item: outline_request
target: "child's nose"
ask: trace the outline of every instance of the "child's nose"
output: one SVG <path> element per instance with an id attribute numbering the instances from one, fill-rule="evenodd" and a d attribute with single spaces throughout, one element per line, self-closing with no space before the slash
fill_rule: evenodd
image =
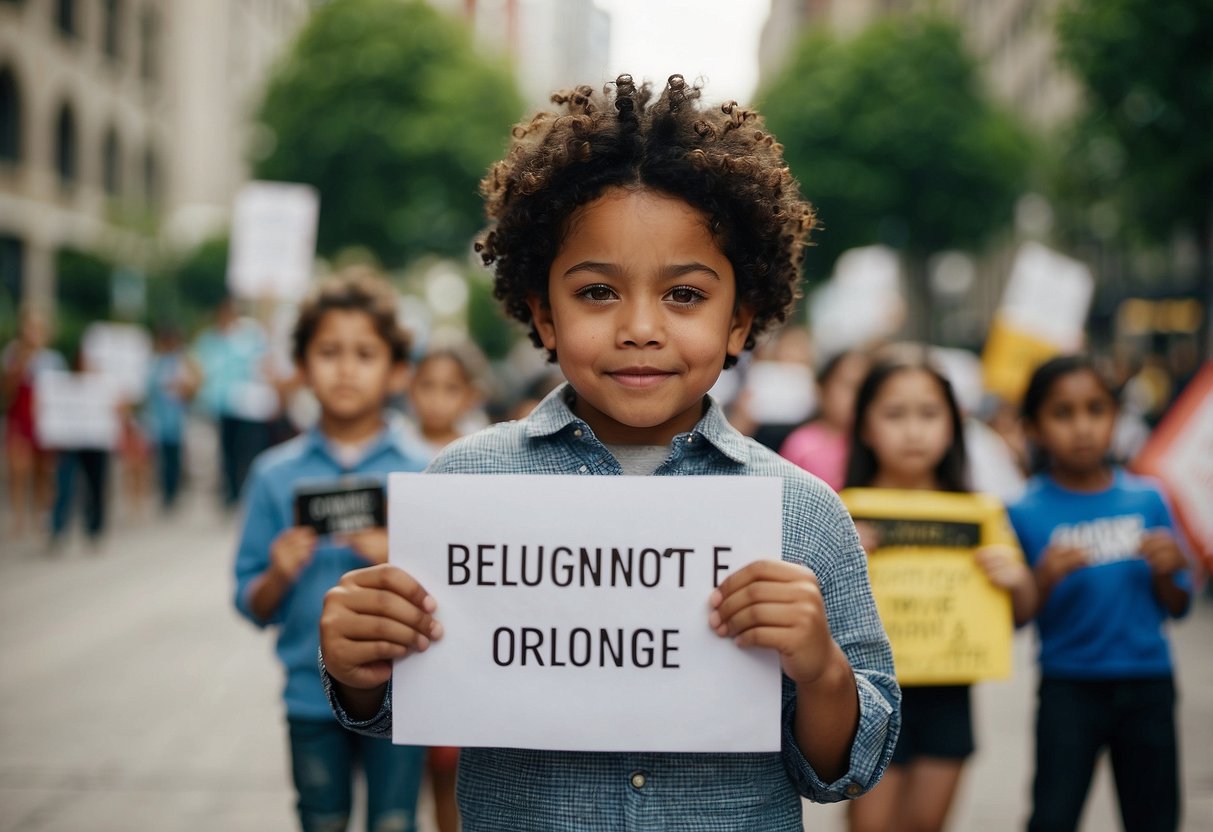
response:
<path id="1" fill-rule="evenodd" d="M 651 304 L 635 302 L 622 305 L 617 336 L 620 344 L 626 346 L 646 346 L 655 345 L 660 342 L 662 328 L 660 310 Z"/>

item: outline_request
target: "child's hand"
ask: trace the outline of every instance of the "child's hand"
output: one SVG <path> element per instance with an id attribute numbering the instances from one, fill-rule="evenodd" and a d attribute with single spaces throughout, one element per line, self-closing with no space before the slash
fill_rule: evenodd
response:
<path id="1" fill-rule="evenodd" d="M 995 544 L 978 548 L 973 555 L 992 585 L 1004 590 L 1011 591 L 1032 580 L 1031 570 L 1025 565 L 1014 548 L 1003 544 Z"/>
<path id="2" fill-rule="evenodd" d="M 355 553 L 370 563 L 375 564 L 387 563 L 389 555 L 387 530 L 381 527 L 375 527 L 342 534 L 340 539 L 353 549 Z"/>
<path id="3" fill-rule="evenodd" d="M 318 536 L 312 527 L 296 526 L 285 530 L 276 537 L 270 547 L 270 569 L 284 582 L 292 584 L 311 559 Z"/>
<path id="4" fill-rule="evenodd" d="M 421 652 L 442 636 L 442 626 L 432 618 L 437 603 L 416 580 L 406 572 L 390 564 L 381 564 L 345 573 L 338 585 L 326 592 L 320 623 L 321 648 L 326 667 L 333 678 L 350 688 L 369 690 L 386 684 L 391 675 L 393 661 L 414 652 Z"/>
<path id="5" fill-rule="evenodd" d="M 1141 543 L 1141 553 L 1144 560 L 1149 564 L 1151 571 L 1155 576 L 1162 577 L 1168 576 L 1185 568 L 1187 564 L 1186 559 L 1174 536 L 1164 529 L 1155 529 L 1144 534 Z"/>
<path id="6" fill-rule="evenodd" d="M 1050 544 L 1044 551 L 1035 569 L 1036 582 L 1044 594 L 1053 589 L 1061 580 L 1074 571 L 1087 565 L 1089 558 L 1086 548 L 1065 544 Z"/>
<path id="7" fill-rule="evenodd" d="M 778 650 L 783 672 L 797 684 L 809 685 L 818 680 L 835 659 L 836 646 L 830 633 L 822 596 L 814 572 L 803 566 L 782 561 L 764 560 L 752 563 L 727 578 L 710 596 L 709 625 L 721 636 L 733 637 L 738 645 L 744 647 L 758 646 Z"/>
<path id="8" fill-rule="evenodd" d="M 861 520 L 855 523 L 861 546 L 869 556 L 880 547 L 880 537 L 876 527 L 872 524 Z"/>

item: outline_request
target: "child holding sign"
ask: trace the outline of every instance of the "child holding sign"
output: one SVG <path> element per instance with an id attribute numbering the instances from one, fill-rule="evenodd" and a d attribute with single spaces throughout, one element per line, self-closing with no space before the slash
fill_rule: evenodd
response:
<path id="1" fill-rule="evenodd" d="M 395 294 L 384 281 L 363 274 L 338 278 L 319 287 L 302 305 L 293 334 L 293 358 L 320 405 L 319 425 L 257 457 L 246 489 L 244 525 L 235 562 L 236 608 L 256 625 L 278 627 L 277 653 L 286 670 L 285 700 L 299 817 L 303 830 L 344 828 L 351 808 L 351 789 L 356 766 L 364 771 L 368 788 L 367 829 L 412 828 L 425 750 L 363 738 L 345 731 L 331 715 L 315 660 L 319 648 L 317 629 L 324 593 L 352 568 L 387 561 L 386 529 L 368 527 L 356 517 L 373 515 L 364 507 L 368 478 L 383 482 L 390 471 L 418 471 L 425 465 L 386 426 L 382 412 L 387 399 L 403 382 L 409 338 L 397 323 Z M 360 528 L 339 534 L 322 534 L 296 517 L 296 490 L 301 485 L 333 511 L 306 513 L 321 516 L 329 528 Z M 327 481 L 329 497 L 314 495 Z M 342 490 L 356 478 L 360 491 Z M 343 505 L 358 513 L 340 516 Z"/>
<path id="2" fill-rule="evenodd" d="M 1036 765 L 1030 830 L 1071 830 L 1077 827 L 1099 753 L 1109 749 L 1123 823 L 1130 830 L 1177 830 L 1179 823 L 1179 777 L 1174 708 L 1176 695 L 1164 622 L 1187 612 L 1192 582 L 1165 499 L 1154 484 L 1107 464 L 1117 409 L 1115 395 L 1087 357 L 1065 356 L 1048 361 L 1035 371 L 1024 396 L 1022 411 L 1028 438 L 1040 456 L 1042 471 L 1033 478 L 1024 497 L 1010 509 L 1011 519 L 1034 571 L 1042 604 L 1037 620 L 1041 674 L 1036 731 Z"/>
<path id="3" fill-rule="evenodd" d="M 926 351 L 915 348 L 910 352 L 890 354 L 875 360 L 857 394 L 846 483 L 848 488 L 933 492 L 966 492 L 964 441 L 960 413 L 949 381 L 926 360 Z M 903 727 L 887 777 L 872 794 L 849 806 L 851 830 L 943 829 L 966 760 L 974 748 L 969 685 L 907 685 L 903 682 Z M 1016 625 L 1025 622 L 1033 614 L 1035 593 L 1031 575 L 1014 546 L 988 545 L 976 549 L 976 559 L 991 584 L 1010 593 Z M 872 528 L 860 521 L 861 538 L 870 553 L 883 545 Z"/>
<path id="4" fill-rule="evenodd" d="M 777 650 L 783 670 L 782 753 L 631 753 L 465 748 L 460 764 L 459 799 L 465 830 L 677 828 L 684 830 L 801 830 L 801 794 L 822 802 L 855 797 L 871 788 L 883 773 L 897 735 L 899 698 L 889 648 L 873 604 L 857 535 L 844 507 L 829 487 L 733 430 L 706 392 L 763 330 L 785 319 L 797 294 L 802 248 L 815 219 L 756 112 L 732 103 L 709 109 L 698 104 L 700 90 L 675 74 L 659 94 L 623 75 L 601 95 L 586 85 L 552 97 L 561 114 L 542 113 L 514 130 L 513 146 L 482 183 L 492 224 L 477 246 L 483 259 L 496 267 L 495 293 L 569 379 L 522 421 L 501 425 L 451 444 L 428 469 L 440 473 L 775 476 L 783 479 L 783 552 L 734 572 L 704 599 L 703 624 L 742 649 Z M 345 724 L 380 735 L 391 732 L 389 681 L 394 660 L 441 645 L 440 600 L 398 567 L 377 566 L 347 574 L 326 599 L 320 635 L 336 710 Z M 671 511 L 696 511 L 690 504 L 669 506 Z"/>

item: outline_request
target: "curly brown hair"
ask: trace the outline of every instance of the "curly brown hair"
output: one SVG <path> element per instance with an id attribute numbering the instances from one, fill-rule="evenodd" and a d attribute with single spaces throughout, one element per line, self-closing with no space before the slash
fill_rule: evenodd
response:
<path id="1" fill-rule="evenodd" d="M 489 224 L 475 245 L 485 265 L 495 265 L 494 296 L 504 304 L 507 313 L 529 327 L 532 342 L 542 347 L 527 301 L 534 296 L 547 303 L 549 271 L 574 211 L 612 187 L 650 188 L 684 200 L 709 218 L 711 232 L 735 270 L 738 303 L 755 313 L 745 350 L 753 348 L 756 336 L 785 320 L 800 292 L 800 263 L 816 216 L 783 161 L 782 147 L 766 129 L 758 112 L 731 101 L 711 110 L 699 106 L 700 84 L 689 85 L 681 75 L 672 75 L 655 102 L 650 82 L 637 87 L 630 75 L 621 75 L 598 94 L 588 85 L 554 94 L 551 100 L 563 113 L 541 112 L 513 129 L 513 141 L 505 158 L 493 165 L 481 184 Z M 726 368 L 736 362 L 736 356 L 728 356 Z"/>
<path id="2" fill-rule="evenodd" d="M 410 346 L 410 338 L 406 330 L 400 325 L 397 313 L 397 293 L 385 279 L 368 267 L 359 266 L 343 269 L 334 276 L 321 282 L 310 292 L 301 305 L 292 335 L 292 357 L 297 364 L 302 366 L 309 346 L 324 315 L 334 310 L 363 312 L 369 317 L 376 332 L 388 344 L 393 364 L 407 362 Z"/>

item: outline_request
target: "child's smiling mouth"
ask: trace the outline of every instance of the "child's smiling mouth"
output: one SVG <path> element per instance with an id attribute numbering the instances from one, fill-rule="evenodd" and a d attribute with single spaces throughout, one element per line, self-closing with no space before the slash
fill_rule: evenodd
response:
<path id="1" fill-rule="evenodd" d="M 651 387 L 675 376 L 675 373 L 652 367 L 631 367 L 608 372 L 607 375 L 621 385 L 638 389 Z"/>

